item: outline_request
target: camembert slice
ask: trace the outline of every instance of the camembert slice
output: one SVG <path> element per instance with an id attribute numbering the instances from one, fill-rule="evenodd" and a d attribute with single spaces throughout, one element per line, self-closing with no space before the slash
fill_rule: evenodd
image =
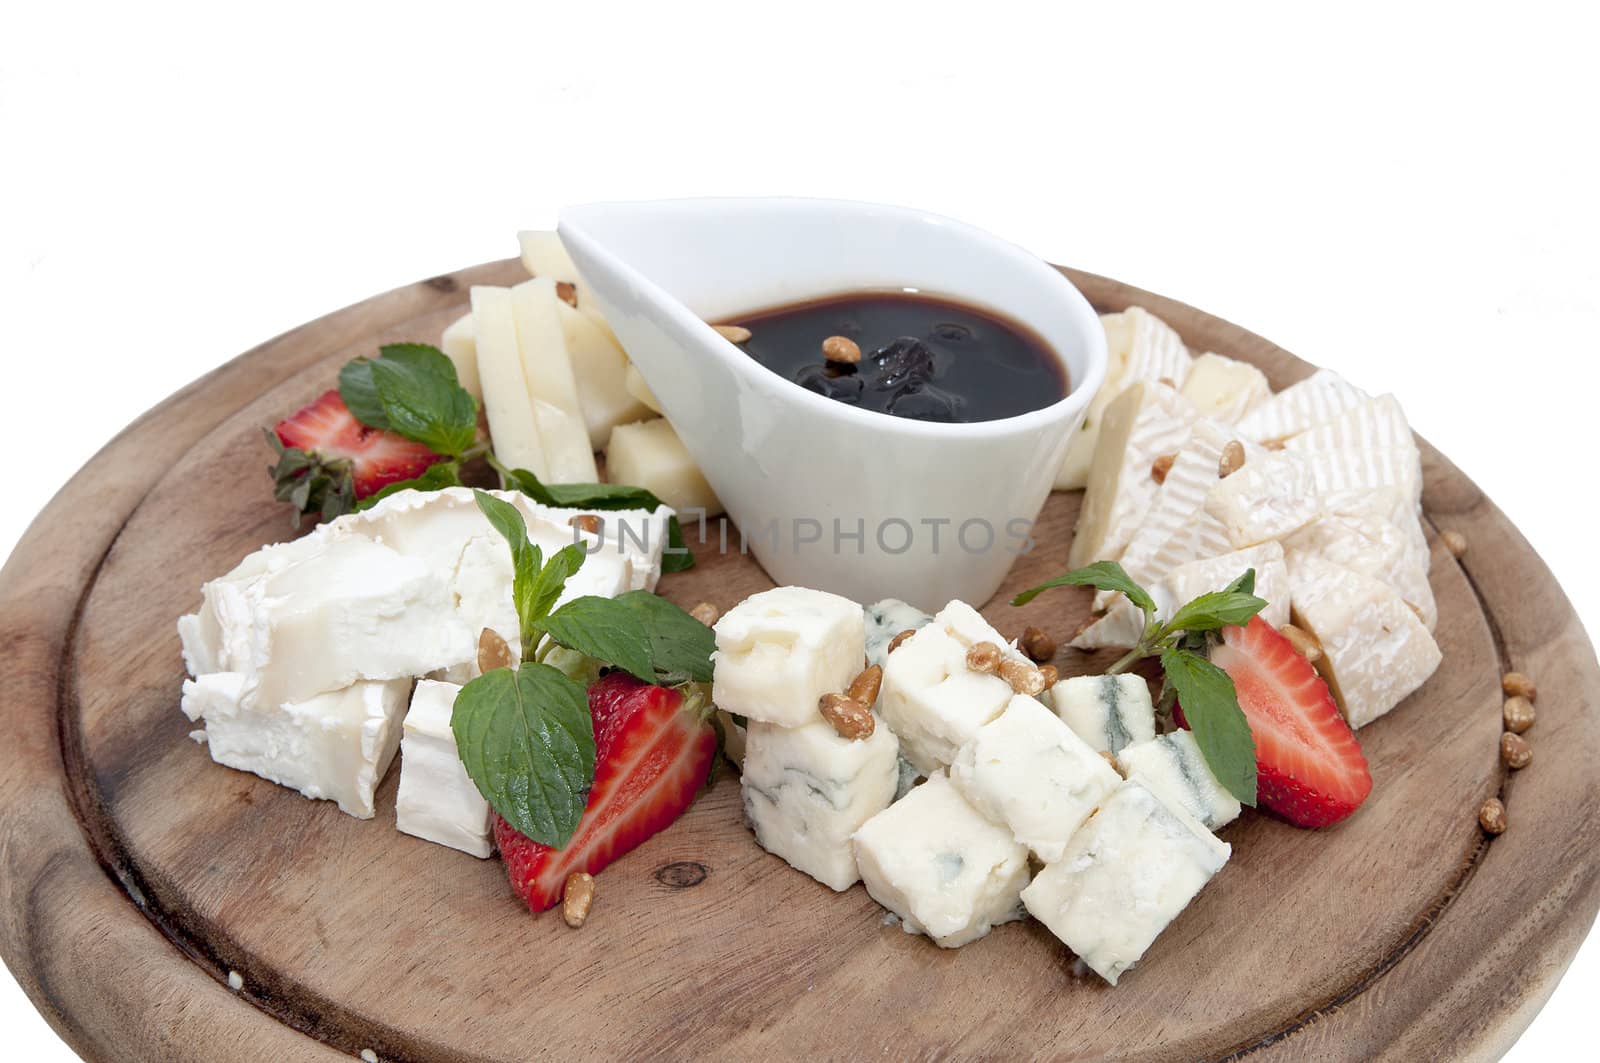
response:
<path id="1" fill-rule="evenodd" d="M 1331 371 L 1319 370 L 1310 377 L 1281 391 L 1242 418 L 1237 428 L 1244 437 L 1264 443 L 1286 440 L 1314 426 L 1334 418 L 1345 411 L 1368 400 L 1370 396 Z"/>

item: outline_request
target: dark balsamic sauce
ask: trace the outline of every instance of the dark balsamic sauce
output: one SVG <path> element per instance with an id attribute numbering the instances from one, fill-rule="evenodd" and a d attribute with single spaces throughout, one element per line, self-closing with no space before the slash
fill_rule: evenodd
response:
<path id="1" fill-rule="evenodd" d="M 889 290 L 865 290 L 767 309 L 728 319 L 726 323 L 750 329 L 751 337 L 740 345 L 754 360 L 796 384 L 840 402 L 895 416 L 939 422 L 976 422 L 1006 418 L 1045 408 L 1069 394 L 1070 384 L 1062 361 L 1041 338 L 1025 327 L 984 309 L 918 293 Z M 862 356 L 855 365 L 826 361 L 822 342 L 837 335 L 857 344 Z"/>

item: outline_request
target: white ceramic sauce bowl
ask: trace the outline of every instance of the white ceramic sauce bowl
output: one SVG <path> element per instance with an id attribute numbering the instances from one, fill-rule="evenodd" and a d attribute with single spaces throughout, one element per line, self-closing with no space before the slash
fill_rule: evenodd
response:
<path id="1" fill-rule="evenodd" d="M 829 590 L 865 603 L 892 596 L 932 611 L 955 597 L 980 606 L 996 591 L 1014 560 L 1032 541 L 1027 531 L 1045 501 L 1070 439 L 1104 378 L 1107 346 L 1094 309 L 1066 278 L 1038 258 L 972 226 L 911 209 L 845 201 L 773 197 L 592 204 L 567 208 L 559 219 L 561 237 L 596 302 L 761 564 L 776 582 Z M 704 322 L 859 289 L 913 289 L 996 311 L 1033 329 L 1063 359 L 1072 385 L 1070 395 L 1038 411 L 999 420 L 955 424 L 922 422 L 864 410 L 812 393 L 758 363 Z M 693 543 L 701 531 L 689 514 L 684 529 Z"/>

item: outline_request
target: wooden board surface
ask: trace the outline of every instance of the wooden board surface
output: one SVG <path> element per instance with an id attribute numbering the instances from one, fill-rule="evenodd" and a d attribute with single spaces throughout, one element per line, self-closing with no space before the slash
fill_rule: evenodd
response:
<path id="1" fill-rule="evenodd" d="M 177 709 L 182 666 L 173 622 L 197 603 L 199 584 L 290 529 L 268 492 L 260 428 L 332 384 L 341 363 L 385 340 L 432 339 L 464 307 L 469 283 L 511 283 L 523 274 L 508 260 L 383 294 L 278 338 L 191 385 L 123 431 L 41 514 L 0 575 L 0 634 L 9 662 L 0 707 L 0 951 L 37 1006 L 77 1051 L 94 1060 L 314 1060 L 371 1049 L 382 1059 L 520 1059 L 532 1056 L 799 1057 L 1492 1058 L 1504 1050 L 1547 998 L 1600 908 L 1600 706 L 1596 657 L 1559 585 L 1507 519 L 1447 460 L 1425 445 L 1425 497 L 1445 666 L 1406 706 L 1360 732 L 1377 785 L 1369 804 L 1339 829 L 1306 833 L 1251 813 L 1223 831 L 1234 859 L 1116 989 L 1073 976 L 1071 956 L 1036 923 L 1006 925 L 976 945 L 948 953 L 888 926 L 860 886 L 838 896 L 760 850 L 740 821 L 737 777 L 727 770 L 681 821 L 603 873 L 590 924 L 574 933 L 554 913 L 534 919 L 510 896 L 500 867 L 395 832 L 393 771 L 369 822 L 211 762 Z M 1262 339 L 1191 308 L 1093 275 L 1069 274 L 1102 310 L 1140 303 L 1174 324 L 1191 347 L 1255 361 L 1281 389 L 1311 368 Z M 1015 590 L 1063 569 L 1079 495 L 1055 494 L 1040 519 L 1037 552 L 1021 560 L 986 614 L 1008 634 L 1031 622 L 1065 635 L 1087 611 L 1087 592 L 1050 594 L 1021 610 L 1003 604 Z M 1498 764 L 1499 674 L 1516 667 L 1540 683 L 1534 765 L 1510 778 Z M 730 604 L 770 583 L 751 560 L 717 553 L 698 546 L 699 567 L 661 584 L 674 601 Z M 1512 829 L 1490 842 L 1476 828 L 1476 807 L 1497 791 L 1507 799 Z M 1462 530 L 1471 548 L 1459 563 L 1437 543 L 1439 528 Z M 1089 671 L 1093 661 L 1063 650 L 1063 674 Z"/>

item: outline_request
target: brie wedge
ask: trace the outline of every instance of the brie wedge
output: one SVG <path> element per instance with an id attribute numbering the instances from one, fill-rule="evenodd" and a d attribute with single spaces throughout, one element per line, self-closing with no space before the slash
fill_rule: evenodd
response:
<path id="1" fill-rule="evenodd" d="M 1243 417 L 1236 426 L 1243 437 L 1264 443 L 1282 441 L 1299 434 L 1309 428 L 1329 420 L 1369 399 L 1368 395 L 1330 370 L 1320 369 L 1308 378 L 1281 391 Z"/>

